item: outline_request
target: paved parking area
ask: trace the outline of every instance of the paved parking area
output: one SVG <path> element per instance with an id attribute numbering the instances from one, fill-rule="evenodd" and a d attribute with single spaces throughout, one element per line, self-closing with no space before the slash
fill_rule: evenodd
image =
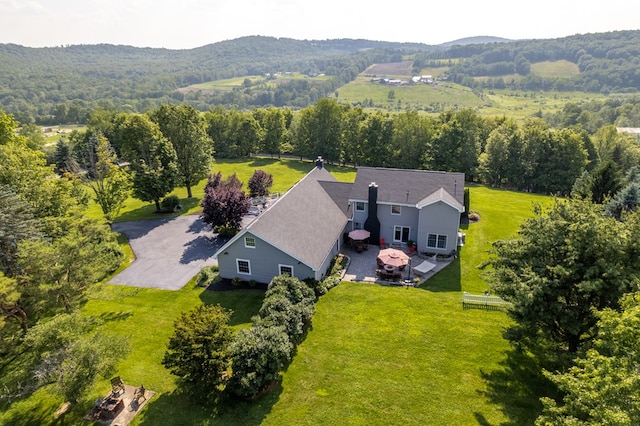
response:
<path id="1" fill-rule="evenodd" d="M 184 215 L 176 217 L 117 223 L 112 226 L 113 230 L 125 234 L 128 238 L 132 249 L 136 257 L 130 266 L 112 278 L 108 283 L 139 287 L 143 287 L 173 290 L 180 289 L 205 266 L 215 265 L 216 261 L 212 257 L 215 252 L 225 241 L 218 239 L 209 226 L 204 223 L 198 215 Z"/>

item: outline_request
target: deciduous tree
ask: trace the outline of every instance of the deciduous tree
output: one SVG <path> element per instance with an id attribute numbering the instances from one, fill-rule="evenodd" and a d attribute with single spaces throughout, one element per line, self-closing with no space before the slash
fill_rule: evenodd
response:
<path id="1" fill-rule="evenodd" d="M 248 186 L 250 193 L 250 197 L 264 196 L 268 195 L 271 187 L 273 183 L 273 176 L 269 174 L 262 170 L 255 170 L 248 182 Z"/>
<path id="2" fill-rule="evenodd" d="M 206 122 L 196 109 L 187 105 L 170 105 L 166 104 L 148 114 L 152 120 L 158 124 L 162 133 L 171 143 L 176 153 L 179 177 L 180 183 L 186 186 L 188 197 L 192 197 L 192 186 L 207 177 L 213 157 L 213 143 L 206 131 Z"/>
<path id="3" fill-rule="evenodd" d="M 232 358 L 232 375 L 229 381 L 228 388 L 234 394 L 242 398 L 253 398 L 261 392 L 268 386 L 279 379 L 279 372 L 291 361 L 291 355 L 294 346 L 290 341 L 284 327 L 270 326 L 254 326 L 249 329 L 240 329 L 231 346 Z"/>
<path id="4" fill-rule="evenodd" d="M 556 355 L 566 351 L 572 354 L 594 335 L 596 320 L 595 311 L 607 308 L 617 308 L 620 297 L 633 288 L 634 271 L 630 266 L 626 253 L 628 233 L 620 222 L 603 214 L 602 207 L 583 200 L 572 199 L 568 201 L 557 200 L 547 209 L 535 207 L 535 217 L 525 221 L 514 239 L 494 242 L 490 264 L 494 267 L 489 273 L 492 291 L 514 304 L 509 313 L 516 323 L 510 327 L 508 335 L 517 344 L 533 347 L 543 342 L 556 349 Z"/>
<path id="5" fill-rule="evenodd" d="M 91 386 L 99 376 L 107 377 L 112 373 L 119 360 L 127 354 L 129 347 L 124 338 L 106 333 L 98 328 L 99 323 L 75 313 L 76 314 L 62 314 L 41 322 L 30 329 L 25 338 L 25 344 L 35 356 L 37 362 L 31 373 L 36 382 L 28 384 L 31 390 L 54 383 L 54 389 L 68 401 L 74 403 L 81 399 L 85 390 Z"/>
<path id="6" fill-rule="evenodd" d="M 204 222 L 209 224 L 214 228 L 224 226 L 237 230 L 240 226 L 243 218 L 247 213 L 251 204 L 250 198 L 245 194 L 240 185 L 238 185 L 239 181 L 234 174 L 225 180 L 219 181 L 219 175 L 213 175 L 210 180 L 205 189 L 205 195 L 201 203 L 203 208 L 202 217 Z M 211 184 L 218 179 L 218 184 Z"/>
<path id="7" fill-rule="evenodd" d="M 120 142 L 122 157 L 129 162 L 133 173 L 133 192 L 135 197 L 143 201 L 155 203 L 157 213 L 162 211 L 160 201 L 163 197 L 174 189 L 177 182 L 178 174 L 176 153 L 172 145 L 163 136 L 158 126 L 146 116 L 129 114 L 120 121 L 116 131 L 117 138 Z"/>
<path id="8" fill-rule="evenodd" d="M 43 153 L 29 148 L 21 144 L 12 142 L 0 146 L 0 185 L 5 185 L 23 200 L 31 205 L 35 216 L 41 218 L 49 216 L 54 217 L 61 217 L 78 208 L 85 208 L 89 201 L 88 196 L 80 181 L 69 175 L 58 179 L 53 171 L 53 167 L 48 165 Z"/>
<path id="9" fill-rule="evenodd" d="M 118 214 L 121 208 L 129 195 L 131 184 L 130 176 L 127 171 L 116 164 L 116 156 L 106 138 L 100 135 L 97 142 L 96 151 L 95 178 L 88 181 L 94 193 L 94 199 L 101 208 L 105 217 L 108 222 L 112 222 Z"/>
<path id="10" fill-rule="evenodd" d="M 548 377 L 558 386 L 563 395 L 562 399 L 558 401 L 548 398 L 543 398 L 543 412 L 536 422 L 537 426 L 576 425 L 633 425 L 640 424 L 640 401 L 637 396 L 640 385 L 640 309 L 637 300 L 639 294 L 635 294 L 624 299 L 622 312 L 611 309 L 606 309 L 598 314 L 598 334 L 592 345 L 583 356 L 575 360 L 575 365 L 563 373 L 546 373 Z"/>

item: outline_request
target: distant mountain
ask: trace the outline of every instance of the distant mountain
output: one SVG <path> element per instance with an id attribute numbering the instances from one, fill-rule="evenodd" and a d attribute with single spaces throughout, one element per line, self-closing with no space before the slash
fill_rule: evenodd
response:
<path id="1" fill-rule="evenodd" d="M 514 41 L 514 40 L 499 37 L 489 36 L 476 36 L 470 37 L 463 38 L 448 42 L 440 44 L 439 46 L 444 47 L 448 47 L 456 45 L 482 44 L 499 43 L 506 43 Z"/>

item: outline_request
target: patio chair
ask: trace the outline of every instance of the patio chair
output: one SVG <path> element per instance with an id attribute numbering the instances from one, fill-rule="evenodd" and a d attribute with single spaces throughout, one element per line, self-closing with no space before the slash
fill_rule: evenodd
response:
<path id="1" fill-rule="evenodd" d="M 117 376 L 111 379 L 112 392 L 114 395 L 118 395 L 122 392 L 125 392 L 125 387 L 124 383 L 119 376 Z"/>
<path id="2" fill-rule="evenodd" d="M 380 238 L 379 240 L 379 244 L 381 248 L 387 248 L 384 238 Z"/>

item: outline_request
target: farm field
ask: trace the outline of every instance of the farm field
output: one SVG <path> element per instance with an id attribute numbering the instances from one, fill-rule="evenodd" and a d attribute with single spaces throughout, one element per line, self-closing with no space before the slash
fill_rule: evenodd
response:
<path id="1" fill-rule="evenodd" d="M 320 82 L 329 78 L 322 75 L 311 77 L 301 73 L 294 72 L 285 74 L 283 73 L 278 74 L 272 79 L 267 79 L 263 76 L 254 75 L 218 80 L 211 81 L 192 85 L 178 89 L 179 92 L 184 93 L 200 91 L 207 92 L 216 92 L 218 91 L 227 92 L 245 87 L 245 80 L 251 81 L 251 85 L 266 85 L 266 87 L 275 87 L 280 84 L 293 80 L 306 79 L 306 80 Z"/>
<path id="2" fill-rule="evenodd" d="M 352 82 L 342 86 L 335 91 L 336 101 L 353 105 L 360 105 L 367 109 L 378 109 L 394 112 L 414 110 L 429 114 L 436 114 L 451 109 L 455 110 L 470 108 L 485 116 L 507 116 L 518 120 L 522 120 L 535 114 L 553 112 L 562 109 L 567 102 L 583 103 L 596 100 L 603 101 L 607 95 L 581 92 L 553 92 L 537 91 L 533 92 L 509 90 L 476 90 L 447 81 L 432 85 L 418 84 L 407 84 L 399 86 L 393 86 L 370 81 L 374 78 L 394 78 L 408 81 L 411 75 L 411 60 L 396 63 L 372 65 Z M 548 61 L 531 64 L 531 73 L 547 78 L 558 78 L 569 77 L 578 73 L 577 65 L 567 61 Z M 419 75 L 431 75 L 436 78 L 444 74 L 448 68 L 444 66 L 440 67 L 422 69 Z M 522 76 L 514 74 L 500 77 L 507 83 L 513 80 L 520 80 Z M 478 81 L 486 80 L 490 77 L 474 77 Z"/>
<path id="3" fill-rule="evenodd" d="M 479 293 L 487 289 L 478 267 L 487 257 L 491 241 L 512 236 L 524 218 L 530 216 L 532 204 L 549 202 L 548 197 L 470 186 L 471 209 L 480 215 L 480 222 L 462 226 L 468 237 L 458 259 L 419 288 L 410 289 L 344 282 L 332 290 L 319 301 L 312 328 L 278 387 L 254 403 L 229 403 L 220 409 L 196 407 L 178 389 L 175 380 L 160 363 L 175 320 L 179 314 L 201 304 L 219 304 L 234 311 L 231 324 L 237 328 L 249 326 L 251 317 L 260 307 L 263 292 L 256 290 L 214 292 L 198 287 L 193 282 L 174 292 L 100 284 L 92 293 L 82 312 L 106 320 L 105 332 L 128 336 L 131 350 L 116 371 L 127 383 L 144 386 L 158 393 L 134 420 L 133 425 L 192 425 L 372 424 L 444 425 L 453 424 L 531 424 L 539 409 L 539 383 L 514 370 L 512 351 L 500 334 L 509 321 L 505 313 L 461 309 L 462 291 Z M 234 172 L 244 181 L 257 167 L 273 174 L 279 191 L 284 191 L 313 167 L 309 162 L 260 158 L 233 162 L 219 161 L 213 168 L 227 176 Z M 52 414 L 63 401 L 43 389 L 28 399 L 12 405 L 0 417 L 0 424 L 54 424 Z M 86 424 L 80 418 L 96 399 L 107 391 L 109 383 L 106 377 L 82 397 L 77 408 L 65 416 L 64 425 Z M 355 169 L 328 167 L 340 181 L 353 181 Z"/>
<path id="4" fill-rule="evenodd" d="M 478 108 L 485 102 L 470 89 L 462 86 L 450 83 L 442 83 L 435 85 L 418 84 L 414 85 L 392 86 L 371 81 L 371 77 L 362 74 L 353 81 L 341 87 L 336 90 L 338 102 L 354 105 L 361 105 L 366 108 L 373 108 L 394 111 L 415 110 L 436 113 L 449 109 Z"/>

